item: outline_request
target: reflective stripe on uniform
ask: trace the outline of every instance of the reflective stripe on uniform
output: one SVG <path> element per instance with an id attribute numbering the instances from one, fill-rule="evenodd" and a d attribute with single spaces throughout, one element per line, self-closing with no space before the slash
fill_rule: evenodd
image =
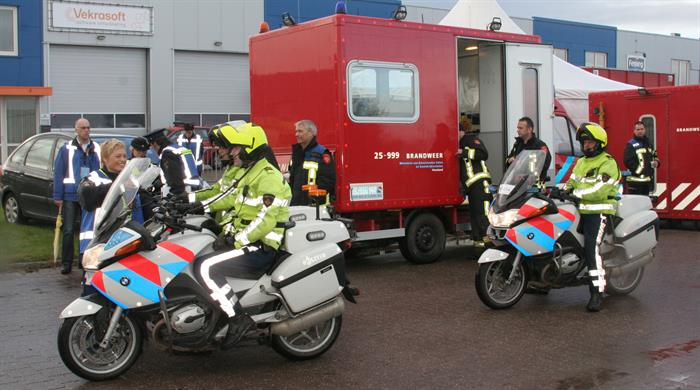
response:
<path id="1" fill-rule="evenodd" d="M 235 294 L 233 294 L 230 300 L 226 295 L 232 290 L 226 283 L 222 286 L 217 285 L 210 275 L 210 269 L 217 264 L 229 260 L 235 261 L 234 259 L 247 253 L 241 249 L 234 249 L 234 250 L 222 253 L 218 255 L 203 260 L 200 267 L 200 274 L 204 282 L 211 292 L 211 297 L 218 302 L 222 310 L 227 314 L 229 318 L 235 316 L 234 304 L 235 302 Z M 247 251 L 252 252 L 258 250 L 256 247 L 249 247 Z"/>
<path id="2" fill-rule="evenodd" d="M 601 220 L 599 229 L 596 237 L 595 254 L 596 270 L 589 270 L 589 274 L 591 278 L 593 286 L 598 287 L 599 292 L 604 292 L 606 283 L 605 276 L 605 270 L 604 270 L 602 258 L 600 254 L 600 246 L 601 246 L 606 225 L 606 219 L 605 215 L 601 214 L 600 216 Z"/>
<path id="3" fill-rule="evenodd" d="M 273 231 L 270 231 L 270 232 L 266 234 L 264 238 L 270 240 L 274 241 L 279 242 L 281 243 L 283 236 L 282 234 L 277 233 Z"/>
<path id="4" fill-rule="evenodd" d="M 579 207 L 580 210 L 598 211 L 613 210 L 616 208 L 613 204 L 608 204 L 602 203 L 600 204 L 580 204 Z"/>
<path id="5" fill-rule="evenodd" d="M 467 180 L 466 185 L 468 187 L 472 185 L 475 182 L 482 179 L 489 179 L 491 175 L 487 172 L 481 172 L 479 173 L 474 175 Z"/>
<path id="6" fill-rule="evenodd" d="M 94 231 L 84 231 L 79 234 L 79 239 L 82 240 L 92 240 L 94 237 Z"/>
<path id="7" fill-rule="evenodd" d="M 644 158 L 643 154 L 646 153 L 646 148 L 641 148 L 636 150 L 636 153 L 638 158 L 639 164 L 636 170 L 635 171 L 636 174 L 640 174 L 643 170 L 644 166 Z"/>
<path id="8" fill-rule="evenodd" d="M 66 148 L 68 152 L 68 177 L 64 177 L 63 182 L 65 184 L 75 184 L 76 182 L 74 177 L 73 166 L 73 158 L 76 148 L 75 146 L 68 144 L 66 144 Z"/>
<path id="9" fill-rule="evenodd" d="M 638 177 L 636 176 L 630 176 L 625 179 L 629 182 L 649 182 L 651 181 L 651 177 L 642 175 Z"/>

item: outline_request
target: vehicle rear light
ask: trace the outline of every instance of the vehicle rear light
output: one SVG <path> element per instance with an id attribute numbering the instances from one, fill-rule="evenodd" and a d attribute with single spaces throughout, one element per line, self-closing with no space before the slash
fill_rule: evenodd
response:
<path id="1" fill-rule="evenodd" d="M 344 252 L 350 249 L 352 245 L 352 239 L 348 239 L 338 243 L 338 244 L 343 252 Z"/>

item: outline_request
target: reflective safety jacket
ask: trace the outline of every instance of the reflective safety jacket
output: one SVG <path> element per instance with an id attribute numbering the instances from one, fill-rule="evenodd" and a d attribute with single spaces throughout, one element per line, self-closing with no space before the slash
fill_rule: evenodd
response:
<path id="1" fill-rule="evenodd" d="M 80 193 L 80 202 L 82 209 L 81 221 L 79 239 L 79 253 L 83 253 L 94 236 L 94 232 L 96 213 L 103 201 L 113 181 L 119 174 L 109 174 L 101 169 L 91 172 L 81 183 L 79 191 Z M 132 219 L 143 224 L 144 220 L 143 212 L 139 195 L 136 195 L 134 202 L 132 214 Z"/>
<path id="2" fill-rule="evenodd" d="M 241 175 L 245 170 L 240 167 L 230 165 L 226 170 L 220 179 L 209 188 L 201 190 L 188 194 L 188 199 L 190 203 L 197 201 L 207 204 L 207 203 L 211 203 L 225 196 L 224 194 L 232 188 L 240 178 Z M 223 210 L 215 213 L 215 220 L 220 223 L 225 219 L 229 210 Z"/>
<path id="3" fill-rule="evenodd" d="M 629 140 L 624 151 L 624 165 L 632 174 L 625 179 L 629 182 L 640 182 L 647 183 L 653 181 L 654 169 L 651 164 L 654 160 L 658 161 L 657 155 L 648 138 L 645 136 L 640 138 L 636 137 Z"/>
<path id="4" fill-rule="evenodd" d="M 176 195 L 185 192 L 190 192 L 199 188 L 201 183 L 196 165 L 191 151 L 187 148 L 178 146 L 173 144 L 164 148 L 161 152 L 160 156 L 161 180 L 163 184 L 162 191 L 163 197 L 171 192 Z"/>
<path id="5" fill-rule="evenodd" d="M 184 147 L 190 150 L 194 159 L 195 164 L 199 170 L 201 168 L 203 163 L 202 159 L 203 151 L 203 140 L 200 135 L 196 134 L 191 138 L 186 138 L 183 132 L 176 140 L 178 146 Z"/>
<path id="6" fill-rule="evenodd" d="M 289 170 L 290 174 L 289 181 L 293 194 L 291 205 L 309 205 L 310 201 L 308 196 L 308 192 L 303 191 L 302 187 L 308 184 L 313 185 L 317 185 L 319 189 L 323 189 L 327 191 L 328 195 L 327 199 L 332 199 L 334 196 L 336 175 L 335 174 L 335 164 L 329 150 L 322 145 L 318 144 L 315 136 L 307 147 L 303 149 L 299 144 L 292 145 L 292 157 L 289 164 Z"/>
<path id="7" fill-rule="evenodd" d="M 262 158 L 247 168 L 241 168 L 235 188 L 222 198 L 204 205 L 204 212 L 230 211 L 222 222 L 224 233 L 234 236 L 234 244 L 236 248 L 256 243 L 262 243 L 275 249 L 280 247 L 284 232 L 284 226 L 289 216 L 289 203 L 291 199 L 291 190 L 280 172 L 275 169 L 266 159 Z"/>
<path id="8" fill-rule="evenodd" d="M 485 162 L 488 158 L 488 151 L 483 143 L 476 134 L 465 134 L 460 141 L 460 147 L 462 151 L 461 157 L 463 161 L 461 172 L 462 180 L 465 184 L 467 190 L 474 184 L 482 180 L 489 180 L 491 176 Z"/>
<path id="9" fill-rule="evenodd" d="M 92 171 L 100 169 L 100 148 L 98 143 L 91 141 L 87 147 L 87 152 L 84 152 L 76 137 L 61 146 L 57 153 L 54 164 L 54 180 L 53 199 L 57 200 L 78 201 L 77 190 L 81 180 L 85 177 Z"/>
<path id="10" fill-rule="evenodd" d="M 579 205 L 579 209 L 582 214 L 615 214 L 618 201 L 615 198 L 618 192 L 618 185 L 620 177 L 620 171 L 613 157 L 605 152 L 603 152 L 593 157 L 583 157 L 578 160 L 566 185 L 566 187 L 573 190 L 573 195 L 581 200 Z"/>

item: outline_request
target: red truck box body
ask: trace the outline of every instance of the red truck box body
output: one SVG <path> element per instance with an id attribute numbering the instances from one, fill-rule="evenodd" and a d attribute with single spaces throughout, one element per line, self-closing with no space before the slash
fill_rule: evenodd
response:
<path id="1" fill-rule="evenodd" d="M 621 169 L 624 169 L 623 156 L 625 145 L 633 136 L 634 123 L 641 120 L 646 124 L 648 135 L 656 147 L 661 164 L 656 171 L 656 183 L 654 195 L 658 196 L 656 208 L 660 218 L 700 220 L 700 172 L 697 155 L 700 149 L 700 85 L 687 86 L 651 88 L 640 90 L 593 93 L 589 95 L 589 110 L 591 121 L 602 122 L 608 133 L 609 141 L 608 150 L 616 159 Z"/>
<path id="2" fill-rule="evenodd" d="M 288 159 L 294 139 L 294 123 L 301 119 L 313 119 L 319 128 L 318 141 L 335 153 L 337 179 L 335 207 L 342 212 L 350 212 L 443 206 L 461 203 L 458 160 L 455 155 L 458 147 L 458 120 L 456 73 L 456 37 L 531 43 L 539 43 L 539 37 L 344 15 L 337 15 L 255 36 L 250 39 L 251 87 L 251 114 L 253 121 L 266 129 L 270 143 L 283 165 Z M 420 88 L 420 114 L 414 123 L 357 123 L 348 117 L 346 89 L 346 69 L 350 61 L 359 58 L 365 60 L 413 63 L 419 70 Z M 351 201 L 351 185 L 378 182 L 377 172 L 381 172 L 381 186 L 374 186 L 368 195 L 371 200 Z"/>
<path id="3" fill-rule="evenodd" d="M 673 74 L 650 72 L 631 71 L 615 69 L 607 69 L 584 67 L 583 69 L 602 77 L 621 82 L 642 87 L 657 87 L 674 86 L 675 81 Z"/>

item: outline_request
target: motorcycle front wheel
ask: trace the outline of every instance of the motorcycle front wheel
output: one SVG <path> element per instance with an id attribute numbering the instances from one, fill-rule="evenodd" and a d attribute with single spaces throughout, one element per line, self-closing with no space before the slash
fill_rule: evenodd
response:
<path id="1" fill-rule="evenodd" d="M 101 348 L 99 344 L 102 339 L 98 333 L 97 329 L 107 329 L 109 318 L 101 324 L 97 324 L 98 319 L 96 315 L 67 318 L 61 325 L 58 335 L 58 343 L 59 353 L 65 365 L 75 374 L 85 379 L 96 381 L 108 380 L 118 377 L 131 367 L 141 353 L 143 336 L 141 329 L 128 315 L 122 315 L 107 348 Z"/>
<path id="2" fill-rule="evenodd" d="M 276 335 L 272 335 L 271 345 L 275 351 L 291 360 L 306 360 L 318 357 L 327 351 L 333 345 L 339 334 L 342 323 L 342 314 L 324 322 L 315 325 L 307 329 L 286 337 Z"/>
<path id="3" fill-rule="evenodd" d="M 513 268 L 513 259 L 498 261 L 480 264 L 475 279 L 475 285 L 478 296 L 485 305 L 493 309 L 505 309 L 510 307 L 517 303 L 524 294 L 527 283 L 527 279 L 525 269 L 522 262 L 519 263 L 516 269 L 512 280 L 508 281 L 510 275 Z"/>
<path id="4" fill-rule="evenodd" d="M 644 267 L 640 267 L 630 272 L 616 277 L 609 277 L 607 281 L 607 286 L 606 291 L 611 295 L 626 295 L 635 290 L 640 283 L 644 273 Z"/>

